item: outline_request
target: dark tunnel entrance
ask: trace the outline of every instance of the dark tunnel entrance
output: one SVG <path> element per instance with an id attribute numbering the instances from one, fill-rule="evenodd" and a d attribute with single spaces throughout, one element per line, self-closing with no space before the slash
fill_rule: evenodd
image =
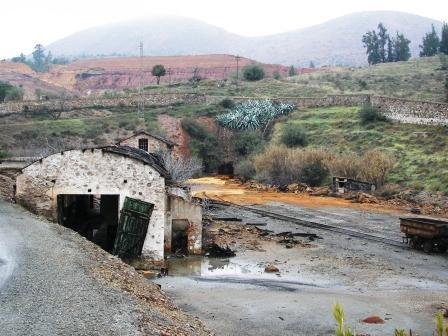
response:
<path id="1" fill-rule="evenodd" d="M 233 176 L 234 174 L 234 167 L 233 162 L 226 162 L 228 163 L 221 164 L 218 168 L 218 174 L 223 175 Z"/>
<path id="2" fill-rule="evenodd" d="M 119 195 L 101 195 L 79 194 L 75 195 L 69 194 L 61 194 L 57 196 L 58 210 L 58 223 L 75 231 L 96 244 L 108 252 L 112 253 L 116 236 L 119 219 Z"/>

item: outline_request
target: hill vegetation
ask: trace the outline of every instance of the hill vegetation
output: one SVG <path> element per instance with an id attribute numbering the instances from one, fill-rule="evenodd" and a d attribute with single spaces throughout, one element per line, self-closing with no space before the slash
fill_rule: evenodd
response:
<path id="1" fill-rule="evenodd" d="M 374 118 L 363 123 L 357 107 L 340 107 L 301 109 L 278 114 L 268 123 L 257 123 L 265 126 L 258 128 L 234 127 L 232 138 L 221 139 L 214 123 L 217 116 L 229 116 L 229 109 L 241 108 L 231 97 L 242 95 L 262 98 L 282 96 L 321 96 L 327 94 L 352 93 L 369 93 L 439 101 L 445 99 L 444 82 L 446 71 L 440 58 L 436 56 L 405 62 L 379 64 L 365 68 L 340 68 L 304 75 L 283 78 L 279 81 L 269 77 L 256 82 L 242 81 L 238 83 L 209 80 L 200 80 L 195 87 L 186 83 L 174 86 L 164 85 L 147 87 L 146 92 L 197 92 L 221 96 L 215 103 L 189 105 L 178 103 L 168 107 L 145 106 L 145 121 L 138 119 L 134 109 L 119 106 L 109 109 L 98 108 L 63 112 L 57 120 L 45 113 L 38 114 L 1 116 L 0 147 L 3 155 L 34 155 L 47 151 L 54 151 L 69 147 L 98 145 L 112 143 L 140 128 L 164 135 L 165 131 L 159 124 L 159 116 L 168 115 L 178 120 L 187 119 L 182 125 L 190 125 L 190 150 L 204 161 L 208 172 L 218 171 L 219 165 L 231 161 L 238 163 L 237 168 L 247 178 L 254 175 L 253 158 L 271 145 L 287 144 L 293 150 L 304 148 L 318 151 L 323 150 L 335 156 L 363 157 L 366 152 L 377 149 L 394 157 L 395 164 L 386 182 L 420 190 L 447 192 L 448 188 L 448 132 L 447 127 L 400 124 Z M 320 181 L 319 177 L 311 176 L 309 166 L 302 171 L 314 181 Z M 316 164 L 324 174 L 325 168 L 317 159 Z M 223 151 L 223 145 L 232 147 L 231 153 Z"/>

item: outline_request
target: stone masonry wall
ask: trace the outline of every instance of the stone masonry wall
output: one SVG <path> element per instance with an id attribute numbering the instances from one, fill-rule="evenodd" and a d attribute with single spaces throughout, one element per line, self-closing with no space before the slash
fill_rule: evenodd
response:
<path id="1" fill-rule="evenodd" d="M 57 220 L 57 194 L 114 194 L 120 196 L 120 210 L 123 205 L 126 196 L 149 202 L 154 204 L 154 210 L 151 217 L 142 253 L 146 257 L 157 259 L 163 259 L 165 215 L 166 210 L 165 193 L 165 179 L 151 167 L 137 160 L 112 153 L 104 152 L 100 149 L 88 150 L 73 150 L 51 155 L 24 168 L 17 178 L 17 184 L 16 199 L 18 203 L 37 213 L 53 220 Z"/>
<path id="2" fill-rule="evenodd" d="M 120 142 L 119 141 L 119 145 L 124 145 L 136 148 L 139 148 L 139 139 L 147 139 L 148 141 L 148 152 L 153 153 L 168 151 L 170 150 L 168 146 L 165 142 L 159 140 L 153 137 L 149 136 L 145 134 L 139 134 L 141 135 L 131 137 Z"/>
<path id="3" fill-rule="evenodd" d="M 81 99 L 54 100 L 42 101 L 15 101 L 3 103 L 0 104 L 0 114 L 8 114 L 46 110 L 53 111 L 64 110 L 66 111 L 76 109 L 102 107 L 107 108 L 120 106 L 125 107 L 136 107 L 141 99 L 137 96 L 131 96 L 133 97 L 117 98 L 107 98 L 97 97 Z M 171 105 L 177 103 L 185 103 L 189 104 L 205 102 L 205 95 L 190 93 L 181 94 L 177 93 L 166 93 L 162 94 L 149 94 L 143 95 L 143 101 L 145 105 Z"/>
<path id="4" fill-rule="evenodd" d="M 366 102 L 371 101 L 373 105 L 378 107 L 385 116 L 393 120 L 406 123 L 421 124 L 448 124 L 448 104 L 444 103 L 423 101 L 419 101 L 362 94 L 354 94 L 352 95 L 331 95 L 323 97 L 291 97 L 265 98 L 268 99 L 291 103 L 300 108 L 327 107 L 332 106 L 356 106 Z M 56 100 L 44 101 L 35 101 L 9 102 L 0 104 L 0 115 L 19 113 L 26 111 L 32 112 L 45 109 L 50 110 L 69 110 L 83 108 L 87 108 L 102 107 L 107 108 L 120 106 L 127 107 L 137 107 L 139 100 L 138 96 L 123 98 L 99 98 L 79 99 L 60 101 Z M 207 103 L 211 104 L 219 102 L 226 97 L 222 96 L 207 96 L 203 94 L 189 93 L 182 94 L 176 93 L 168 93 L 164 94 L 149 94 L 142 97 L 146 105 L 169 105 L 177 103 L 193 104 L 196 103 Z M 232 97 L 232 99 L 238 102 L 253 99 L 265 99 L 258 97 Z"/>
<path id="5" fill-rule="evenodd" d="M 442 103 L 422 101 L 418 101 L 376 96 L 372 96 L 370 99 L 373 106 L 377 106 L 383 115 L 392 120 L 404 123 L 417 124 L 431 124 L 448 125 L 448 104 Z"/>

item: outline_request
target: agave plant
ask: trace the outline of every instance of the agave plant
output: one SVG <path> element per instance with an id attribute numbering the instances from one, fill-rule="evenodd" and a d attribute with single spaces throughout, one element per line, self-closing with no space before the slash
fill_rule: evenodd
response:
<path id="1" fill-rule="evenodd" d="M 279 116 L 290 113 L 294 108 L 294 106 L 290 104 L 280 103 L 275 103 L 269 100 L 248 100 L 234 107 L 231 112 L 218 116 L 217 120 L 220 125 L 227 128 L 238 130 L 256 130 L 266 126 L 273 120 Z"/>

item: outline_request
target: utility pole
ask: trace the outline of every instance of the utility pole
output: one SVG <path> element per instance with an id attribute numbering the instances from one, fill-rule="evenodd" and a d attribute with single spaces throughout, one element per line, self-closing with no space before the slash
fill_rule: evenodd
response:
<path id="1" fill-rule="evenodd" d="M 239 61 L 241 57 L 238 55 L 236 55 L 237 72 L 236 76 L 237 77 L 236 79 L 236 83 L 238 89 L 239 86 Z"/>
<path id="2" fill-rule="evenodd" d="M 140 73 L 139 80 L 138 93 L 137 114 L 138 118 L 143 118 L 144 120 L 144 111 L 143 90 L 143 77 L 144 73 L 143 68 L 143 42 L 140 42 L 139 46 L 140 58 Z"/>

